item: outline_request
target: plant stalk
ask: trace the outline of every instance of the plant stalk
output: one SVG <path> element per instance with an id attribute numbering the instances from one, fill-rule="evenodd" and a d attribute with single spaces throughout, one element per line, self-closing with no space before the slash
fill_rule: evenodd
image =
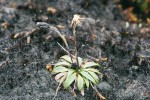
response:
<path id="1" fill-rule="evenodd" d="M 100 100 L 106 100 L 106 98 L 97 90 L 96 85 L 93 86 L 91 82 L 90 83 L 92 87 L 96 93 L 96 95 L 100 97 Z"/>
<path id="2" fill-rule="evenodd" d="M 78 55 L 77 47 L 76 34 L 76 29 L 75 31 L 76 26 L 73 26 L 73 33 L 75 45 L 74 44 L 74 49 L 76 61 L 78 66 L 79 66 Z"/>

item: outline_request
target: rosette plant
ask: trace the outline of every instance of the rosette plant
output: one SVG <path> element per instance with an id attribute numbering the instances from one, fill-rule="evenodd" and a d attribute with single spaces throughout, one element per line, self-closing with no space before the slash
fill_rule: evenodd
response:
<path id="1" fill-rule="evenodd" d="M 58 42 L 58 44 L 63 50 L 67 52 L 67 55 L 62 56 L 57 62 L 56 65 L 55 63 L 52 69 L 51 66 L 47 66 L 47 69 L 50 69 L 51 74 L 54 75 L 55 75 L 55 79 L 59 84 L 56 91 L 56 95 L 55 96 L 57 96 L 57 93 L 61 85 L 63 85 L 64 89 L 68 89 L 71 88 L 73 93 L 75 97 L 76 95 L 73 89 L 77 89 L 82 93 L 80 94 L 84 95 L 84 90 L 85 88 L 89 88 L 91 86 L 96 92 L 96 93 L 100 98 L 105 99 L 98 91 L 96 87 L 96 86 L 99 82 L 99 76 L 102 75 L 102 74 L 95 68 L 100 66 L 99 64 L 93 61 L 85 60 L 80 57 L 78 57 L 77 45 L 76 36 L 77 36 L 76 31 L 76 27 L 78 26 L 82 26 L 82 21 L 84 21 L 84 18 L 81 18 L 80 15 L 75 14 L 74 17 L 71 22 L 71 26 L 73 30 L 74 44 L 74 55 L 71 54 L 70 51 L 67 41 L 64 35 L 63 35 L 55 28 L 51 26 L 50 25 L 49 29 L 53 30 L 58 33 L 59 36 L 61 37 L 65 44 L 66 48 L 66 49 L 61 45 Z M 54 99 L 56 97 L 52 98 Z"/>
<path id="2" fill-rule="evenodd" d="M 77 87 L 79 91 L 83 91 L 84 87 L 86 86 L 88 89 L 90 84 L 94 84 L 95 85 L 99 83 L 99 76 L 101 73 L 96 69 L 92 67 L 97 67 L 101 66 L 97 63 L 89 61 L 85 61 L 80 57 L 78 57 L 78 61 L 79 65 L 77 65 L 77 61 L 76 61 L 75 57 L 72 57 L 72 59 L 69 55 L 65 55 L 61 57 L 60 58 L 59 62 L 56 63 L 52 71 L 50 72 L 53 74 L 55 74 L 55 80 L 61 84 L 63 84 L 64 88 L 66 89 L 70 87 L 72 85 Z"/>

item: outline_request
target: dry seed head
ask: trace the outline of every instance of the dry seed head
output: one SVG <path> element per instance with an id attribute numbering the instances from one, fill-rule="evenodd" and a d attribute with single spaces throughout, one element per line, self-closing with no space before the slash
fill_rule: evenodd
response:
<path id="1" fill-rule="evenodd" d="M 76 26 L 81 26 L 82 23 L 80 22 L 85 19 L 83 18 L 81 18 L 81 16 L 77 14 L 75 14 L 71 22 L 71 25 L 70 26 L 74 28 L 76 28 Z"/>

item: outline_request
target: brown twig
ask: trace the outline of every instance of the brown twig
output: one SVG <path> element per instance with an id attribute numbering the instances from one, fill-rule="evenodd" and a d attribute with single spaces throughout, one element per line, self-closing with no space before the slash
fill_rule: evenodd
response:
<path id="1" fill-rule="evenodd" d="M 32 34 L 38 31 L 40 29 L 36 28 L 31 29 L 33 30 L 27 31 L 23 31 L 19 33 L 17 33 L 12 37 L 15 39 L 20 37 L 24 37 L 22 36 L 27 37 Z"/>
<path id="2" fill-rule="evenodd" d="M 90 83 L 92 87 L 96 93 L 96 95 L 100 97 L 100 100 L 106 100 L 106 98 L 97 90 L 96 85 L 93 86 L 91 82 Z"/>
<path id="3" fill-rule="evenodd" d="M 66 78 L 66 74 L 59 83 L 59 85 L 57 87 L 55 95 L 52 100 L 54 100 L 55 99 L 57 95 L 61 85 L 65 79 Z"/>
<path id="4" fill-rule="evenodd" d="M 76 97 L 77 96 L 74 90 L 74 87 L 73 90 L 70 86 L 69 89 L 74 97 Z"/>

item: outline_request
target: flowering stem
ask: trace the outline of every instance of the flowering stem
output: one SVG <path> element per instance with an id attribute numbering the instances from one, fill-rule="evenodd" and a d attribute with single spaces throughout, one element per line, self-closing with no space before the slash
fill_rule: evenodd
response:
<path id="1" fill-rule="evenodd" d="M 77 45 L 76 36 L 76 29 L 75 31 L 76 26 L 73 26 L 73 33 L 75 45 L 74 44 L 75 55 L 77 63 L 78 67 L 79 66 L 78 57 Z"/>

